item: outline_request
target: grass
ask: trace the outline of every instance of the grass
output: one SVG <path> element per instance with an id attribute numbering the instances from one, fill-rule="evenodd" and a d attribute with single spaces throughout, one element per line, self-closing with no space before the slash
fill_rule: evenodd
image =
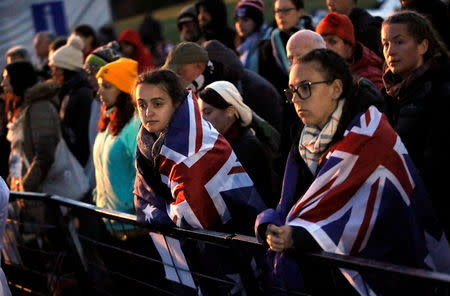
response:
<path id="1" fill-rule="evenodd" d="M 181 4 L 159 9 L 153 12 L 153 17 L 161 23 L 163 30 L 163 36 L 169 41 L 173 43 L 179 43 L 178 30 L 176 23 L 176 18 L 180 10 L 186 6 L 194 3 L 197 1 L 188 1 Z M 116 32 L 120 33 L 122 30 L 131 28 L 137 30 L 144 17 L 143 13 L 135 16 L 115 22 L 114 25 Z M 310 13 L 316 9 L 326 9 L 326 0 L 304 0 L 307 12 Z M 266 23 L 271 23 L 273 19 L 273 0 L 264 0 L 265 4 L 265 17 Z M 227 5 L 228 21 L 228 25 L 233 25 L 233 20 L 234 8 L 238 0 L 224 0 Z M 359 0 L 357 4 L 361 7 L 366 8 L 372 7 L 375 4 L 376 0 Z"/>

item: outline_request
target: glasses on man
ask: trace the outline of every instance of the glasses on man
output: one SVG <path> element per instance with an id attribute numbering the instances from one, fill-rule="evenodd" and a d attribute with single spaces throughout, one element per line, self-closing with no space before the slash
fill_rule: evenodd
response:
<path id="1" fill-rule="evenodd" d="M 287 8 L 283 9 L 278 9 L 274 10 L 274 14 L 281 14 L 285 15 L 291 11 L 291 10 L 295 10 L 297 8 Z"/>
<path id="2" fill-rule="evenodd" d="M 297 94 L 300 99 L 304 100 L 308 99 L 311 95 L 311 86 L 316 84 L 327 83 L 327 84 L 332 82 L 332 80 L 328 80 L 324 81 L 312 82 L 308 81 L 300 83 L 297 87 L 291 87 L 287 89 L 284 89 L 284 93 L 287 101 L 289 103 L 294 103 L 294 94 Z"/>

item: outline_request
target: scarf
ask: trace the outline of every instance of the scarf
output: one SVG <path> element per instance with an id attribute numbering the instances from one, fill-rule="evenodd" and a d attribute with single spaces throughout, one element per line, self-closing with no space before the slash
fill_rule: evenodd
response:
<path id="1" fill-rule="evenodd" d="M 426 72 L 428 71 L 433 64 L 433 60 L 427 62 L 423 65 L 416 69 L 411 73 L 404 80 L 397 74 L 392 73 L 388 68 L 382 78 L 386 91 L 388 95 L 394 98 L 402 97 L 402 94 L 413 85 L 417 83 L 416 79 L 422 76 Z"/>
<path id="2" fill-rule="evenodd" d="M 314 126 L 310 126 L 306 125 L 303 129 L 300 137 L 299 146 L 299 151 L 301 156 L 309 168 L 312 173 L 315 174 L 318 166 L 319 159 L 330 143 L 337 129 L 338 125 L 342 112 L 343 107 L 345 100 L 339 100 L 337 107 L 324 127 L 320 129 Z"/>

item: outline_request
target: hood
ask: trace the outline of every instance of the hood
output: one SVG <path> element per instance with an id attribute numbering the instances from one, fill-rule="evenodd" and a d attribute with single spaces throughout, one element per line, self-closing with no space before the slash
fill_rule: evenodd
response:
<path id="1" fill-rule="evenodd" d="M 118 38 L 118 42 L 124 41 L 134 45 L 136 48 L 140 48 L 144 46 L 141 38 L 139 34 L 139 33 L 134 30 L 130 29 L 129 29 L 122 31 Z"/>
<path id="2" fill-rule="evenodd" d="M 208 55 L 210 60 L 217 64 L 220 64 L 223 68 L 223 79 L 233 82 L 240 80 L 244 74 L 244 68 L 236 53 L 232 50 L 220 42 L 216 40 L 211 40 L 203 43 L 203 47 L 208 51 Z"/>
<path id="3" fill-rule="evenodd" d="M 58 106 L 58 97 L 57 95 L 60 89 L 57 84 L 50 80 L 45 81 L 37 83 L 32 87 L 27 90 L 24 95 L 24 105 L 26 106 L 31 104 L 34 102 L 42 100 L 48 100 Z"/>
<path id="4" fill-rule="evenodd" d="M 212 18 L 212 22 L 211 27 L 215 30 L 220 31 L 224 28 L 228 26 L 227 23 L 227 11 L 225 3 L 221 0 L 199 0 L 195 5 L 195 10 L 197 15 L 198 15 L 199 7 L 203 5 L 210 14 Z"/>

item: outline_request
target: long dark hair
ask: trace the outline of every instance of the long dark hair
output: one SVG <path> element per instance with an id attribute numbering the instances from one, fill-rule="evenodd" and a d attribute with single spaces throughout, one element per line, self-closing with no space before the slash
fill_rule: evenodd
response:
<path id="1" fill-rule="evenodd" d="M 135 105 L 132 98 L 129 94 L 121 91 L 117 98 L 117 101 L 115 105 L 115 111 L 109 116 L 106 115 L 104 105 L 102 108 L 102 113 L 100 118 L 98 122 L 98 128 L 100 132 L 102 132 L 109 128 L 110 134 L 114 136 L 119 134 L 123 128 L 130 120 L 133 116 L 135 111 Z"/>
<path id="2" fill-rule="evenodd" d="M 445 59 L 449 58 L 448 50 L 446 46 L 442 41 L 439 35 L 430 22 L 427 18 L 417 12 L 408 10 L 397 12 L 388 17 L 383 23 L 383 25 L 388 24 L 405 24 L 409 34 L 414 38 L 417 43 L 421 43 L 424 39 L 428 39 L 428 49 L 424 56 L 424 62 L 434 57 L 441 57 Z"/>
<path id="3" fill-rule="evenodd" d="M 5 70 L 6 70 L 9 76 L 12 89 L 12 93 L 4 94 L 5 98 L 5 111 L 8 117 L 15 115 L 20 109 L 24 101 L 24 97 L 26 90 L 30 88 L 36 84 L 38 80 L 37 75 L 31 63 L 26 61 L 18 61 L 5 66 Z"/>
<path id="4" fill-rule="evenodd" d="M 137 87 L 142 84 L 161 85 L 170 97 L 174 106 L 180 105 L 184 101 L 188 94 L 188 91 L 184 88 L 180 79 L 178 75 L 172 71 L 163 69 L 161 69 L 143 73 L 138 76 L 133 93 L 135 97 Z M 137 98 L 134 99 L 137 101 Z"/>

